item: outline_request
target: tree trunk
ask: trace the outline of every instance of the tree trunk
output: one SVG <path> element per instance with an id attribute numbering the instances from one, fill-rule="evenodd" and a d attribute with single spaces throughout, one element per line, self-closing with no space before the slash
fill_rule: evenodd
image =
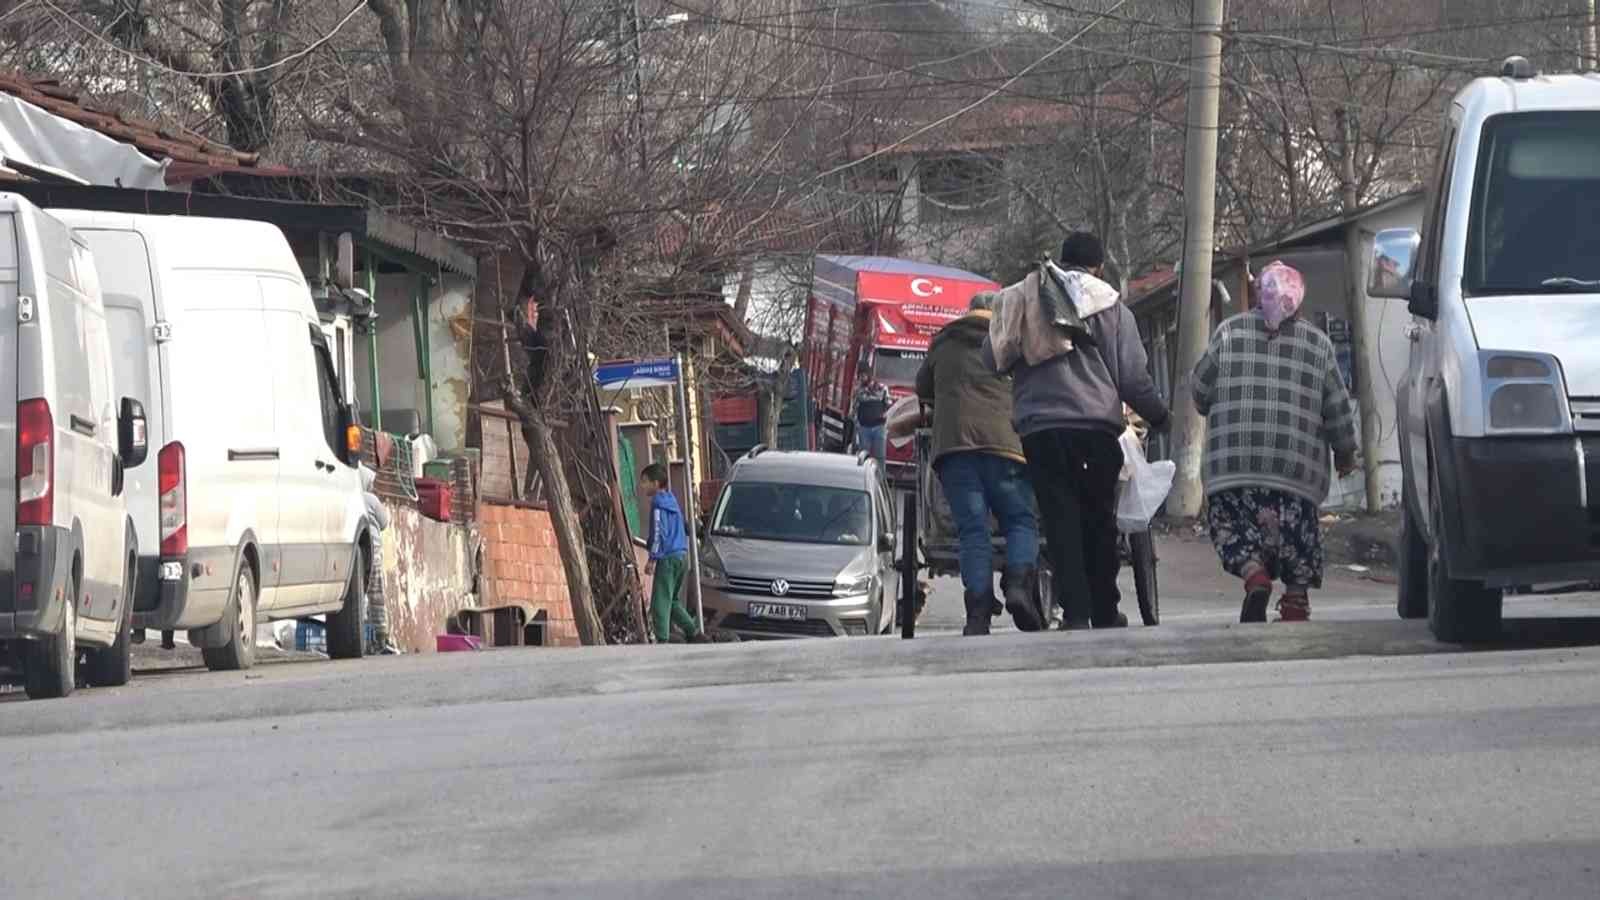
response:
<path id="1" fill-rule="evenodd" d="M 552 431 L 539 410 L 523 410 L 523 431 L 544 484 L 550 516 L 565 574 L 575 623 L 581 643 L 587 646 L 606 644 L 605 632 L 594 599 L 586 552 L 579 516 L 574 503 L 564 467 Z"/>
<path id="2" fill-rule="evenodd" d="M 1347 219 L 1345 248 L 1346 262 L 1347 311 L 1356 385 L 1356 399 L 1359 410 L 1359 429 L 1366 508 L 1369 513 L 1377 513 L 1381 507 L 1381 484 L 1379 476 L 1381 423 L 1373 383 L 1373 373 L 1369 354 L 1365 286 L 1362 282 L 1364 242 L 1359 221 L 1350 218 L 1360 207 L 1360 196 L 1355 171 L 1355 156 L 1358 146 L 1355 127 L 1348 110 L 1340 109 L 1336 113 L 1341 134 L 1342 155 L 1340 160 L 1341 202 Z"/>
<path id="3" fill-rule="evenodd" d="M 767 388 L 769 401 L 761 425 L 760 442 L 770 449 L 778 449 L 778 434 L 791 374 L 797 364 L 797 355 L 794 347 L 790 346 L 785 348 L 771 385 Z"/>

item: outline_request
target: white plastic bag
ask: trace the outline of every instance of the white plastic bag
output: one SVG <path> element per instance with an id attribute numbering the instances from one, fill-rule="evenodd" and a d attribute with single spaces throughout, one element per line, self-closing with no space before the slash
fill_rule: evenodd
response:
<path id="1" fill-rule="evenodd" d="M 1136 432 L 1131 427 L 1122 434 L 1119 442 L 1124 455 L 1124 477 L 1117 506 L 1118 530 L 1127 533 L 1147 531 L 1153 518 L 1168 496 L 1175 476 L 1175 463 L 1169 460 L 1152 463 L 1147 460 Z"/>

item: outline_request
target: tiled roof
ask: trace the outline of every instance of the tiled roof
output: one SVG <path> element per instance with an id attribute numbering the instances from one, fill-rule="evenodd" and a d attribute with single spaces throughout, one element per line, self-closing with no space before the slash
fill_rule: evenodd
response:
<path id="1" fill-rule="evenodd" d="M 181 183 L 223 172 L 245 172 L 262 175 L 288 175 L 290 170 L 261 164 L 259 154 L 240 152 L 180 127 L 153 122 L 139 117 L 98 107 L 54 79 L 33 77 L 12 73 L 0 73 L 0 93 L 11 95 L 120 142 L 130 145 L 154 159 L 170 161 L 166 175 L 168 183 Z"/>

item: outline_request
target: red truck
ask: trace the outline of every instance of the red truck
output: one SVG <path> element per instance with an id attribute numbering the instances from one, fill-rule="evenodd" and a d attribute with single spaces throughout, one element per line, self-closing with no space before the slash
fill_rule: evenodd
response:
<path id="1" fill-rule="evenodd" d="M 813 446 L 821 450 L 838 452 L 850 449 L 852 400 L 858 389 L 874 374 L 897 399 L 914 392 L 915 378 L 935 334 L 949 322 L 963 315 L 973 295 L 1001 287 L 992 281 L 959 269 L 888 257 L 816 256 L 806 322 L 802 364 L 814 391 L 816 416 Z M 912 477 L 912 446 L 888 448 L 889 475 L 897 481 Z"/>

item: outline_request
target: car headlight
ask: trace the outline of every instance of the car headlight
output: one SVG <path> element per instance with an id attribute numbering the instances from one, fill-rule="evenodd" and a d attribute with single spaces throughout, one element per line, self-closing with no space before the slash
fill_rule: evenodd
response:
<path id="1" fill-rule="evenodd" d="M 875 585 L 876 578 L 870 573 L 856 576 L 841 577 L 835 581 L 834 593 L 835 597 L 849 597 L 869 593 Z"/>
<path id="2" fill-rule="evenodd" d="M 728 578 L 719 556 L 711 545 L 707 544 L 701 548 L 700 563 L 700 578 L 702 585 L 717 586 L 725 586 Z"/>
<path id="3" fill-rule="evenodd" d="M 1537 355 L 1494 353 L 1485 355 L 1483 373 L 1489 431 L 1523 433 L 1567 433 L 1572 429 L 1564 394 L 1564 384 L 1559 367 L 1554 358 Z"/>

